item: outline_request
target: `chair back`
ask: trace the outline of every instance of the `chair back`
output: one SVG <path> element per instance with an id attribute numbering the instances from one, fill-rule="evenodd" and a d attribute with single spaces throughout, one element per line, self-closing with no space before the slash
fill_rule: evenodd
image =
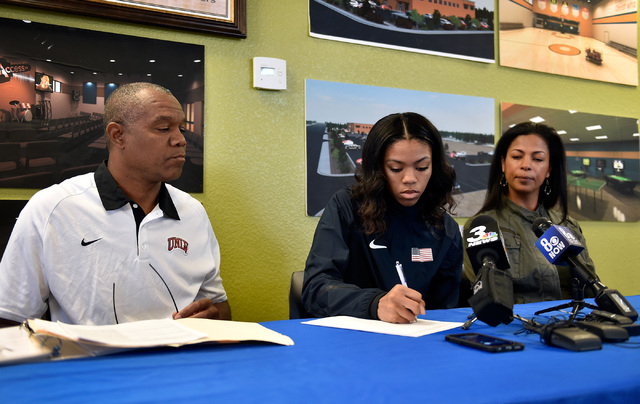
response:
<path id="1" fill-rule="evenodd" d="M 59 142 L 56 140 L 48 140 L 46 141 L 34 141 L 26 144 L 26 151 L 24 161 L 25 168 L 34 167 L 38 167 L 54 165 L 57 167 L 59 150 Z"/>
<path id="2" fill-rule="evenodd" d="M 17 171 L 20 167 L 19 163 L 21 150 L 21 146 L 20 143 L 2 143 L 0 146 L 0 171 Z"/>
<path id="3" fill-rule="evenodd" d="M 21 147 L 20 143 L 14 142 L 7 142 L 2 144 L 0 147 L 0 162 L 12 161 L 17 163 L 20 157 Z"/>
<path id="4" fill-rule="evenodd" d="M 302 289 L 304 277 L 304 271 L 297 271 L 292 273 L 291 277 L 291 281 L 289 293 L 289 319 L 299 319 L 308 318 L 312 317 L 305 309 L 301 299 Z"/>

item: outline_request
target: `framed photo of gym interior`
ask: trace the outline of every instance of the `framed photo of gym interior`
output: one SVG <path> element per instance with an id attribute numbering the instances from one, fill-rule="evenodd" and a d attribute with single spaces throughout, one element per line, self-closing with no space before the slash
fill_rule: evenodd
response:
<path id="1" fill-rule="evenodd" d="M 58 0 L 54 1 L 46 0 L 0 0 L 1 3 L 40 8 L 65 13 L 81 14 L 96 17 L 106 17 L 131 22 L 139 23 L 144 22 L 155 25 L 198 31 L 208 33 L 244 38 L 246 37 L 246 0 Z"/>

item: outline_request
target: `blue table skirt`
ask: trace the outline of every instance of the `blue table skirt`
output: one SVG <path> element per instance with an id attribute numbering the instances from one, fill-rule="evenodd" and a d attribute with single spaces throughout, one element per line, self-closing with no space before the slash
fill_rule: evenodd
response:
<path id="1" fill-rule="evenodd" d="M 220 402 L 237 404 L 251 402 L 304 403 L 308 402 L 389 403 L 423 402 L 436 403 L 524 403 L 529 402 L 596 403 L 640 403 L 640 337 L 633 337 L 625 344 L 604 344 L 600 351 L 574 352 L 541 344 L 538 334 L 513 334 L 522 327 L 519 321 L 493 328 L 477 321 L 470 330 L 523 342 L 526 348 L 521 352 L 491 354 L 445 342 L 444 334 L 462 331 L 458 329 L 417 338 L 386 335 L 300 324 L 304 320 L 286 320 L 261 323 L 267 327 L 290 336 L 296 344 L 290 347 L 260 343 L 227 344 L 143 350 L 96 358 L 28 364 L 0 367 L 0 403 L 63 402 L 67 403 L 130 402 Z M 460 309 L 429 311 L 424 319 L 464 322 L 472 309 Z M 536 310 L 554 306 L 562 302 L 547 302 L 516 306 L 515 312 L 529 319 Z M 640 295 L 628 298 L 637 310 L 640 306 Z M 553 312 L 538 317 L 539 321 L 557 314 Z"/>

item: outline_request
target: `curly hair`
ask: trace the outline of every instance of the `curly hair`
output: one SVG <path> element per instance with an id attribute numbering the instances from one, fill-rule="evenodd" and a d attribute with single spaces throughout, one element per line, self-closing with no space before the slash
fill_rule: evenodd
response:
<path id="1" fill-rule="evenodd" d="M 425 143 L 430 147 L 432 155 L 432 174 L 423 194 L 415 205 L 425 222 L 437 227 L 442 227 L 442 219 L 445 211 L 452 211 L 455 206 L 452 191 L 456 181 L 455 171 L 447 162 L 440 133 L 428 119 L 417 113 L 407 112 L 388 115 L 374 124 L 363 146 L 362 164 L 355 176 L 357 182 L 351 187 L 350 196 L 360 204 L 358 213 L 362 223 L 363 231 L 367 234 L 382 234 L 387 228 L 386 214 L 389 202 L 394 198 L 388 189 L 388 183 L 384 169 L 384 159 L 386 151 L 391 145 L 400 140 L 417 140 Z"/>
<path id="2" fill-rule="evenodd" d="M 523 122 L 508 129 L 500 138 L 495 148 L 494 155 L 491 165 L 488 183 L 488 189 L 483 206 L 478 213 L 490 210 L 498 210 L 502 208 L 503 195 L 507 195 L 509 188 L 499 185 L 502 177 L 502 161 L 506 158 L 507 152 L 511 144 L 519 135 L 537 135 L 545 141 L 549 150 L 551 174 L 549 180 L 551 191 L 548 196 L 543 192 L 539 192 L 538 199 L 538 205 L 542 204 L 547 210 L 557 206 L 562 214 L 562 222 L 566 219 L 568 212 L 566 156 L 562 140 L 553 128 L 547 125 L 528 122 Z"/>

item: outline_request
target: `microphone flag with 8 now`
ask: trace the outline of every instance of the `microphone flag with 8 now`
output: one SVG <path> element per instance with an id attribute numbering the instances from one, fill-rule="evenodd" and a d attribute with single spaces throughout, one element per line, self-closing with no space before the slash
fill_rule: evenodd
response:
<path id="1" fill-rule="evenodd" d="M 581 261 L 577 254 L 584 248 L 577 238 L 567 227 L 555 225 L 547 218 L 537 218 L 532 225 L 532 229 L 539 238 L 535 245 L 550 263 L 557 265 L 566 263 L 571 267 L 573 275 L 581 284 L 590 288 L 595 297 L 595 301 L 599 308 L 608 312 L 625 316 L 636 322 L 638 315 L 636 311 L 621 293 L 614 289 L 610 289 L 601 282 L 596 274 Z"/>
<path id="2" fill-rule="evenodd" d="M 503 244 L 500 230 L 496 220 L 487 215 L 480 215 L 473 220 L 468 228 L 464 233 L 465 248 L 475 274 L 476 278 L 472 285 L 473 295 L 468 299 L 477 319 L 491 326 L 496 326 L 501 323 L 508 324 L 513 320 L 513 283 L 509 268 L 509 261 Z"/>
<path id="3" fill-rule="evenodd" d="M 577 255 L 585 248 L 568 228 L 563 226 L 553 225 L 549 219 L 543 218 L 537 218 L 532 225 L 535 234 L 539 237 L 535 244 L 538 249 L 551 264 L 558 265 L 568 265 L 564 257 L 565 253 L 570 251 Z"/>

